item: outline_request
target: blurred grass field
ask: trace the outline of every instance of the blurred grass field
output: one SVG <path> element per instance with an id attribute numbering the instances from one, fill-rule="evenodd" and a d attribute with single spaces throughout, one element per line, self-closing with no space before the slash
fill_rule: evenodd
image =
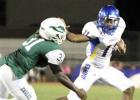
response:
<path id="1" fill-rule="evenodd" d="M 67 94 L 69 90 L 59 83 L 34 83 L 36 84 L 32 84 L 36 92 L 38 99 L 39 100 L 54 100 L 59 97 L 67 95 Z M 117 89 L 116 88 L 104 85 L 93 85 L 91 89 L 89 90 L 88 95 L 88 99 L 86 100 L 121 100 L 121 95 L 122 95 L 120 91 Z M 140 89 L 136 89 L 135 92 L 134 96 L 134 100 L 140 100 Z"/>

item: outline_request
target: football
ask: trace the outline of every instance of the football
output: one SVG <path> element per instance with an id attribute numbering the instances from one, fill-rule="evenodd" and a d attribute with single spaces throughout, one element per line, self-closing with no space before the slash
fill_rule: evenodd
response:
<path id="1" fill-rule="evenodd" d="M 121 39 L 119 42 L 117 42 L 116 46 L 117 44 L 117 51 L 121 54 L 125 54 L 126 52 L 126 45 L 124 41 L 124 40 Z"/>

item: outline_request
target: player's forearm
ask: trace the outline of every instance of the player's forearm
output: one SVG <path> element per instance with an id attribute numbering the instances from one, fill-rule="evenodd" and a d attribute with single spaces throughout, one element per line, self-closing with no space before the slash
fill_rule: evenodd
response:
<path id="1" fill-rule="evenodd" d="M 61 70 L 60 66 L 58 65 L 53 64 L 49 63 L 51 69 L 56 76 L 59 82 L 60 82 L 65 86 L 70 89 L 76 92 L 77 94 L 77 90 L 78 90 L 76 86 L 75 88 L 75 86 L 72 82 Z"/>
<path id="2" fill-rule="evenodd" d="M 64 73 L 60 72 L 57 74 L 56 75 L 56 76 L 59 81 L 60 82 L 65 86 L 70 89 L 74 91 L 75 92 L 77 92 L 77 88 L 72 82 Z"/>
<path id="3" fill-rule="evenodd" d="M 89 41 L 89 38 L 81 34 L 77 34 L 70 32 L 68 32 L 67 36 L 67 40 L 68 40 L 72 42 L 85 42 Z"/>

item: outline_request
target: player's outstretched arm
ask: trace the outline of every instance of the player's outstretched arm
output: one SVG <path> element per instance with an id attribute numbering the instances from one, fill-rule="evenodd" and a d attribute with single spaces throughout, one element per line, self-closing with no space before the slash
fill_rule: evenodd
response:
<path id="1" fill-rule="evenodd" d="M 70 32 L 68 32 L 67 35 L 67 40 L 71 41 L 72 42 L 85 42 L 89 41 L 89 38 L 86 36 L 82 34 L 77 34 Z"/>
<path id="2" fill-rule="evenodd" d="M 82 89 L 77 88 L 72 82 L 61 70 L 60 66 L 59 65 L 49 64 L 51 69 L 57 78 L 59 82 L 61 82 L 63 85 L 72 90 L 83 100 L 85 100 L 87 97 L 86 92 Z"/>

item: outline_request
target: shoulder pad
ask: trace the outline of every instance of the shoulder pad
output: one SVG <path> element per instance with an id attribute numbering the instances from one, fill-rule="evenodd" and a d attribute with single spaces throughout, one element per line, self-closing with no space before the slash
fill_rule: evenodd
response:
<path id="1" fill-rule="evenodd" d="M 118 26 L 124 28 L 126 27 L 126 24 L 122 17 L 120 17 L 119 24 Z"/>
<path id="2" fill-rule="evenodd" d="M 88 37 L 93 38 L 99 37 L 100 33 L 94 21 L 93 21 L 86 23 L 82 31 L 82 34 L 88 36 Z"/>
<path id="3" fill-rule="evenodd" d="M 49 63 L 57 65 L 60 65 L 63 61 L 65 57 L 65 55 L 63 51 L 61 50 L 55 50 L 48 52 L 46 55 L 47 58 Z"/>

